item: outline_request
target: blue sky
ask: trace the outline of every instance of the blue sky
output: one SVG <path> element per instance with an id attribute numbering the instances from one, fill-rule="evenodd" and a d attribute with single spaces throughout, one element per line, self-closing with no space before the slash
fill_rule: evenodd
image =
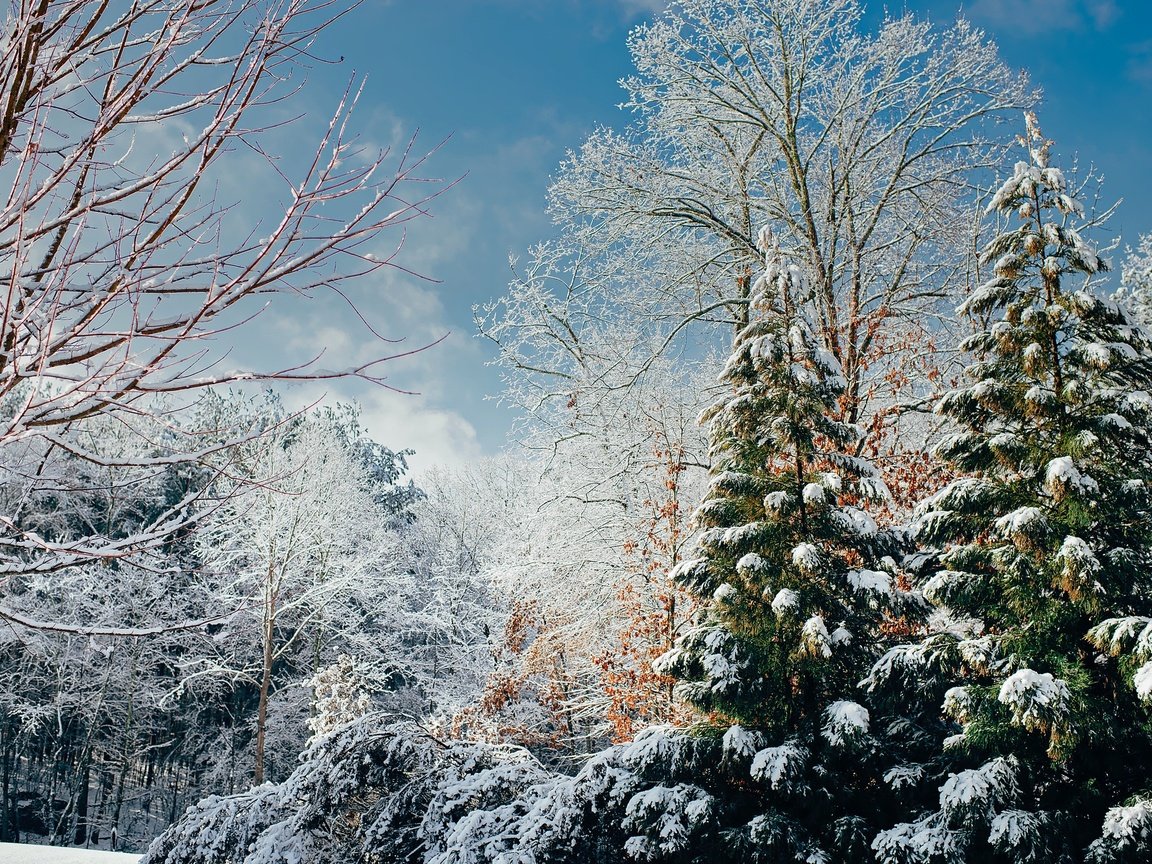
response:
<path id="1" fill-rule="evenodd" d="M 431 206 L 435 217 L 411 228 L 400 258 L 436 283 L 392 273 L 360 289 L 359 300 L 391 336 L 407 336 L 410 344 L 448 334 L 442 344 L 396 366 L 391 380 L 419 397 L 343 386 L 328 387 L 331 395 L 361 400 L 370 432 L 385 445 L 417 449 L 416 465 L 463 461 L 502 448 L 512 417 L 488 397 L 499 393 L 500 381 L 487 346 L 473 336 L 472 307 L 500 295 L 508 281 L 508 254 L 520 254 L 552 230 L 544 208 L 546 186 L 568 148 L 576 148 L 596 125 L 623 126 L 629 118 L 615 106 L 623 99 L 617 81 L 631 70 L 625 42 L 628 31 L 661 4 L 658 0 L 368 0 L 324 36 L 315 53 L 327 61 L 315 65 L 305 99 L 320 114 L 352 73 L 368 76 L 357 124 L 367 142 L 398 145 L 417 130 L 425 149 L 445 141 L 430 161 L 429 174 L 460 181 Z M 962 13 L 994 36 L 1007 63 L 1027 70 L 1046 94 L 1040 121 L 1064 165 L 1072 154 L 1104 173 L 1106 197 L 1125 199 L 1110 227 L 1129 242 L 1152 230 L 1152 7 L 1148 0 L 969 0 Z M 307 352 L 321 342 L 329 346 L 328 365 L 366 350 L 336 310 L 273 308 L 250 351 L 272 339 L 283 349 Z M 887 4 L 946 25 L 962 10 L 954 0 L 911 0 Z M 868 3 L 870 15 L 880 16 L 884 4 Z M 312 398 L 316 392 L 305 388 L 291 398 Z"/>

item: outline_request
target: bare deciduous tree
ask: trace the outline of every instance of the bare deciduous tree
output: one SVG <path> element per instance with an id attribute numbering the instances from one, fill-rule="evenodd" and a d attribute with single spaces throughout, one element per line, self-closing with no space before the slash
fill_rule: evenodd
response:
<path id="1" fill-rule="evenodd" d="M 357 144 L 349 123 L 361 86 L 352 80 L 296 171 L 287 152 L 305 120 L 291 115 L 316 37 L 351 6 L 337 0 L 130 0 L 18 0 L 8 6 L 0 37 L 0 283 L 0 466 L 29 489 L 56 482 L 37 473 L 57 450 L 100 465 L 106 457 L 87 449 L 79 429 L 94 415 L 155 432 L 157 417 L 221 382 L 348 377 L 383 383 L 383 365 L 398 348 L 384 345 L 372 361 L 347 369 L 323 370 L 312 356 L 283 369 L 228 369 L 213 340 L 231 341 L 230 332 L 259 313 L 266 295 L 324 296 L 349 305 L 345 284 L 397 263 L 401 231 L 391 254 L 372 254 L 381 233 L 420 216 L 443 184 L 421 178 L 423 156 L 372 151 Z M 80 562 L 129 556 L 172 535 L 187 518 L 196 488 L 156 517 L 146 529 L 123 536 L 38 534 L 22 523 L 18 510 L 0 514 L 0 575 L 54 571 Z M 219 428 L 152 437 L 147 455 L 119 465 L 121 482 L 130 485 L 174 462 L 191 461 L 259 430 Z M 258 187 L 263 215 L 253 220 L 241 205 Z M 362 315 L 368 338 L 382 339 Z"/>
<path id="2" fill-rule="evenodd" d="M 300 650 L 313 654 L 318 667 L 332 640 L 360 632 L 381 642 L 400 639 L 402 628 L 383 609 L 399 619 L 407 596 L 402 586 L 407 577 L 388 562 L 396 557 L 393 539 L 386 533 L 385 516 L 374 504 L 361 467 L 339 442 L 336 432 L 322 420 L 310 419 L 299 428 L 287 428 L 254 446 L 247 460 L 252 476 L 239 480 L 237 492 L 200 524 L 197 538 L 206 568 L 223 581 L 219 591 L 228 598 L 227 607 L 248 610 L 230 620 L 221 633 L 221 645 L 237 641 L 257 649 L 249 653 L 230 648 L 219 659 L 201 658 L 185 670 L 188 677 L 219 675 L 250 682 L 260 692 L 256 721 L 254 784 L 264 782 L 265 743 L 275 667 Z M 391 670 L 381 667 L 380 674 L 386 678 Z"/>
<path id="3" fill-rule="evenodd" d="M 755 238 L 765 223 L 812 275 L 814 309 L 823 341 L 841 363 L 848 381 L 843 413 L 852 421 L 869 418 L 872 400 L 900 357 L 923 355 L 938 315 L 948 313 L 967 278 L 979 172 L 998 163 L 1011 137 L 995 128 L 997 119 L 1034 99 L 1025 79 L 1001 64 L 994 45 L 963 21 L 942 32 L 907 14 L 887 19 L 867 34 L 858 0 L 681 0 L 656 23 L 636 29 L 629 42 L 637 73 L 623 82 L 634 119 L 621 133 L 601 128 L 568 157 L 550 191 L 551 209 L 561 228 L 558 239 L 537 249 L 504 298 L 478 312 L 480 328 L 497 346 L 509 379 L 508 397 L 535 419 L 569 434 L 596 422 L 595 404 L 633 386 L 658 355 L 678 352 L 682 366 L 727 348 L 733 331 L 746 324 L 749 291 L 756 268 Z"/>

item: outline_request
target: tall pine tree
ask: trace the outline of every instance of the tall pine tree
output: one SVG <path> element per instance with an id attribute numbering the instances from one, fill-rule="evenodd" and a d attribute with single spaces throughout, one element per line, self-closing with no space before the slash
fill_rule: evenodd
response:
<path id="1" fill-rule="evenodd" d="M 943 752 L 956 769 L 939 788 L 939 806 L 878 836 L 875 845 L 880 862 L 1057 862 L 1149 860 L 1152 851 L 1148 799 L 1152 736 L 1148 710 L 1129 683 L 1131 664 L 1110 659 L 1097 646 L 1124 648 L 1135 616 L 1152 612 L 1152 535 L 1148 488 L 1152 399 L 1145 390 L 1152 362 L 1148 340 L 1116 307 L 1090 293 L 1091 278 L 1106 267 L 1076 227 L 1084 215 L 1062 172 L 1049 164 L 1049 146 L 1030 114 L 1026 144 L 1029 155 L 995 194 L 988 208 L 1010 223 L 982 252 L 995 274 L 959 310 L 985 324 L 963 347 L 977 358 L 968 369 L 970 383 L 944 396 L 936 409 L 955 429 L 935 450 L 963 476 L 920 505 L 917 522 L 919 540 L 940 550 L 940 570 L 922 586 L 927 597 L 948 612 L 950 625 L 919 644 L 895 649 L 874 669 L 870 683 L 878 687 L 895 669 L 928 668 L 953 680 L 942 708 L 957 725 Z"/>
<path id="2" fill-rule="evenodd" d="M 900 589 L 898 537 L 879 528 L 861 505 L 887 494 L 874 466 L 853 453 L 862 431 L 836 417 L 845 383 L 836 359 L 820 344 L 804 314 L 811 296 L 801 268 L 787 261 L 766 230 L 760 235 L 767 268 L 754 287 L 748 325 L 739 332 L 721 377 L 727 392 L 701 416 L 710 433 L 711 483 L 694 519 L 702 530 L 696 555 L 677 566 L 672 576 L 699 599 L 702 611 L 696 624 L 659 663 L 659 670 L 680 679 L 675 692 L 698 710 L 703 718 L 692 735 L 653 732 L 633 745 L 632 768 L 661 784 L 633 797 L 627 808 L 628 853 L 642 860 L 713 861 L 723 855 L 750 862 L 846 862 L 871 860 L 870 841 L 879 826 L 878 778 L 883 760 L 908 747 L 909 729 L 860 702 L 858 683 L 876 658 L 883 628 L 917 612 L 917 600 Z"/>

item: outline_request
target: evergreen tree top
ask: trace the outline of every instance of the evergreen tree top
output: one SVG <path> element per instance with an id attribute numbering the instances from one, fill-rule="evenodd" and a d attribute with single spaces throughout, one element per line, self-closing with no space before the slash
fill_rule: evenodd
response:
<path id="1" fill-rule="evenodd" d="M 720 377 L 730 390 L 701 415 L 709 430 L 713 463 L 711 485 L 694 518 L 702 529 L 697 555 L 678 566 L 673 576 L 702 598 L 705 610 L 698 625 L 662 660 L 662 668 L 683 678 L 679 691 L 694 706 L 725 722 L 776 733 L 795 732 L 801 719 L 812 729 L 819 728 L 826 705 L 847 694 L 868 663 L 870 637 L 883 613 L 904 601 L 896 584 L 894 541 L 862 508 L 866 500 L 887 492 L 873 464 L 851 452 L 861 430 L 837 418 L 837 401 L 846 385 L 837 360 L 820 343 L 804 313 L 811 295 L 803 269 L 785 257 L 769 230 L 759 234 L 766 268 L 755 283 L 749 323 L 736 334 L 732 353 Z"/>
<path id="2" fill-rule="evenodd" d="M 942 708 L 960 730 L 943 742 L 943 756 L 962 766 L 940 789 L 939 809 L 883 833 L 874 844 L 880 862 L 1007 860 L 1018 861 L 1121 860 L 1135 845 L 1131 831 L 1100 837 L 1103 823 L 1145 818 L 1146 765 L 1152 757 L 1152 722 L 1139 697 L 1152 696 L 1128 661 L 1115 662 L 1091 645 L 1116 653 L 1135 649 L 1152 612 L 1152 529 L 1148 480 L 1152 479 L 1152 402 L 1147 391 L 1152 365 L 1152 342 L 1115 304 L 1095 296 L 1092 278 L 1108 266 L 1081 233 L 1085 214 L 1062 171 L 1050 164 L 1050 145 L 1030 114 L 1023 143 L 1029 156 L 997 190 L 988 207 L 1010 223 L 984 248 L 981 259 L 994 273 L 959 309 L 980 324 L 962 347 L 973 355 L 967 383 L 941 398 L 936 411 L 954 426 L 934 451 L 964 475 L 917 507 L 916 536 L 938 550 L 940 569 L 922 585 L 925 596 L 947 616 L 943 631 L 892 651 L 872 670 L 869 687 L 906 672 L 952 682 Z"/>

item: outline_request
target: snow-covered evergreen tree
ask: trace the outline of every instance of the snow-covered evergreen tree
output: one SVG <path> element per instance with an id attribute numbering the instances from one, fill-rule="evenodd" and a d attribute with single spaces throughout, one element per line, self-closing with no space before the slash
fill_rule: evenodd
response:
<path id="1" fill-rule="evenodd" d="M 694 518 L 704 530 L 695 556 L 681 563 L 672 576 L 708 602 L 704 620 L 662 661 L 665 669 L 683 680 L 676 690 L 702 712 L 716 712 L 735 723 L 769 732 L 794 728 L 822 711 L 826 701 L 858 681 L 862 670 L 859 640 L 896 595 L 892 570 L 867 569 L 892 549 L 891 540 L 862 509 L 847 503 L 880 497 L 886 492 L 873 465 L 849 452 L 860 436 L 859 429 L 834 417 L 844 383 L 836 358 L 819 344 L 800 311 L 807 293 L 801 268 L 786 261 L 767 232 L 762 233 L 769 262 L 753 299 L 751 322 L 737 336 L 721 378 L 730 389 L 701 416 L 710 431 L 712 472 L 709 489 Z"/>
<path id="2" fill-rule="evenodd" d="M 921 504 L 917 518 L 918 540 L 939 550 L 939 569 L 922 587 L 927 597 L 948 612 L 950 626 L 914 645 L 893 649 L 874 670 L 869 683 L 878 688 L 899 669 L 952 679 L 942 709 L 958 726 L 942 749 L 954 770 L 939 788 L 939 805 L 879 835 L 874 844 L 880 862 L 1032 862 L 1149 860 L 1148 764 L 1152 764 L 1152 717 L 1127 679 L 1132 669 L 1100 653 L 1086 638 L 1095 622 L 1112 619 L 1091 632 L 1096 645 L 1123 648 L 1133 619 L 1118 617 L 1152 612 L 1152 539 L 1148 486 L 1152 398 L 1146 393 L 1152 361 L 1148 340 L 1114 305 L 1091 294 L 1090 279 L 1107 266 L 1076 229 L 1084 214 L 1061 170 L 1049 164 L 1049 146 L 1030 114 L 1025 144 L 1029 152 L 987 207 L 1011 223 L 982 251 L 995 276 L 970 296 L 960 310 L 984 324 L 962 347 L 974 354 L 969 383 L 945 395 L 936 410 L 955 427 L 935 452 L 964 475 Z"/>
<path id="3" fill-rule="evenodd" d="M 640 860 L 711 861 L 725 855 L 744 861 L 869 861 L 869 844 L 882 809 L 875 783 L 905 727 L 860 702 L 857 684 L 872 664 L 884 622 L 892 624 L 917 608 L 914 599 L 900 589 L 895 560 L 900 544 L 858 505 L 886 494 L 875 467 L 852 452 L 861 430 L 835 416 L 845 383 L 837 361 L 819 342 L 803 311 L 810 298 L 802 269 L 787 260 L 766 230 L 759 237 L 767 268 L 755 285 L 748 325 L 739 332 L 721 377 L 727 392 L 702 414 L 711 441 L 711 484 L 695 518 L 702 528 L 696 556 L 681 562 L 672 575 L 702 603 L 699 620 L 659 662 L 659 670 L 680 679 L 675 691 L 702 713 L 692 735 L 670 735 L 662 749 L 649 740 L 645 757 L 631 760 L 638 774 L 661 784 L 636 794 L 627 805 L 628 853 Z"/>

